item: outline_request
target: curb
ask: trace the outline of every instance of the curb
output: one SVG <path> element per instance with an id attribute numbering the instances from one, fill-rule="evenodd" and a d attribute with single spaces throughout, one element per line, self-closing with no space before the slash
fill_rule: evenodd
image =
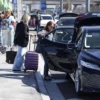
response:
<path id="1" fill-rule="evenodd" d="M 35 75 L 37 83 L 39 88 L 40 94 L 42 98 L 42 100 L 51 100 L 48 93 L 46 89 L 41 75 L 40 72 L 35 72 Z"/>

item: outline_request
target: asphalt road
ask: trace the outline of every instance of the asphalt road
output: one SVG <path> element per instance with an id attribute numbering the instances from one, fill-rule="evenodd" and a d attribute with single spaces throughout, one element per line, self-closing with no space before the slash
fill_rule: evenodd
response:
<path id="1" fill-rule="evenodd" d="M 61 92 L 65 99 L 66 100 L 100 100 L 100 93 L 82 93 L 82 95 L 78 96 L 79 95 L 75 92 L 74 83 L 71 79 L 67 79 L 65 78 L 65 74 L 63 73 L 64 74 L 60 73 L 51 71 L 52 75 L 55 81 L 56 80 L 57 80 L 56 83 L 57 86 Z"/>

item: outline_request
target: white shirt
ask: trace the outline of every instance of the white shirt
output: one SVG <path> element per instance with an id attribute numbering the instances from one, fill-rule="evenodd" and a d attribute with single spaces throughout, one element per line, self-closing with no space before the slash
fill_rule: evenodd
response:
<path id="1" fill-rule="evenodd" d="M 11 23 L 12 22 L 16 22 L 13 16 L 9 16 L 9 18 L 7 18 L 7 20 L 9 23 L 10 25 Z"/>

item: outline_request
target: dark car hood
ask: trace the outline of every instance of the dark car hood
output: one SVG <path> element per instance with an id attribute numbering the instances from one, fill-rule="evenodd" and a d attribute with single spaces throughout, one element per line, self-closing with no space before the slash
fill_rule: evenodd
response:
<path id="1" fill-rule="evenodd" d="M 95 49 L 91 50 L 85 50 L 84 52 L 88 53 L 88 54 L 97 58 L 100 59 L 100 49 Z"/>
<path id="2" fill-rule="evenodd" d="M 82 50 L 81 55 L 82 59 L 87 61 L 95 63 L 100 65 L 100 49 L 84 49 L 86 50 Z"/>

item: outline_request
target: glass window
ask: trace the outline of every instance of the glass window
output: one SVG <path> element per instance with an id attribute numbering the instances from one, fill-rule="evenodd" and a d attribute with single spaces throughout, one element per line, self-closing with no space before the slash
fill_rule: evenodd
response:
<path id="1" fill-rule="evenodd" d="M 40 17 L 44 20 L 52 20 L 52 17 L 50 16 L 42 16 Z"/>
<path id="2" fill-rule="evenodd" d="M 87 31 L 85 37 L 85 42 L 84 40 L 85 43 L 84 44 L 86 48 L 100 48 L 100 30 L 94 30 L 90 31 Z"/>
<path id="3" fill-rule="evenodd" d="M 58 42 L 68 43 L 72 38 L 72 37 L 74 30 L 75 29 L 70 28 L 68 29 L 60 29 L 56 30 L 53 37 L 53 41 Z"/>
<path id="4" fill-rule="evenodd" d="M 75 21 L 75 19 L 61 19 L 59 25 L 64 26 L 69 25 L 71 25 L 69 26 L 74 25 Z"/>

